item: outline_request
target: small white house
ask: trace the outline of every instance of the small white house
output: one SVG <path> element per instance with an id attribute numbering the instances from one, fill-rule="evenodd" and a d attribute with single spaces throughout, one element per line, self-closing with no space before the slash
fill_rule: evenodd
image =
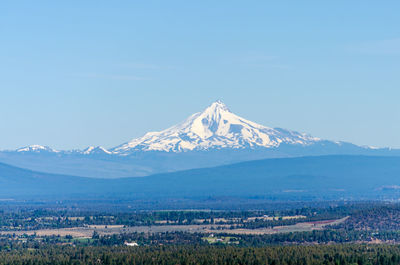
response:
<path id="1" fill-rule="evenodd" d="M 134 242 L 125 242 L 123 243 L 127 246 L 139 246 L 138 243 Z"/>

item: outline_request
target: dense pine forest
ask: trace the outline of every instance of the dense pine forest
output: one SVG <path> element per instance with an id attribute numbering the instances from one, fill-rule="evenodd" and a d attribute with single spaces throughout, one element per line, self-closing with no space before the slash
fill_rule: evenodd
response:
<path id="1" fill-rule="evenodd" d="M 184 264 L 240 264 L 303 265 L 310 264 L 343 265 L 350 264 L 367 265 L 383 264 L 388 265 L 400 263 L 400 247 L 391 245 L 352 245 L 314 246 L 280 246 L 256 248 L 252 247 L 210 246 L 165 246 L 132 248 L 126 247 L 84 247 L 56 246 L 36 249 L 28 248 L 18 249 L 8 252 L 0 252 L 1 264 L 105 264 L 109 265 L 114 264 L 163 264 L 167 265 Z"/>

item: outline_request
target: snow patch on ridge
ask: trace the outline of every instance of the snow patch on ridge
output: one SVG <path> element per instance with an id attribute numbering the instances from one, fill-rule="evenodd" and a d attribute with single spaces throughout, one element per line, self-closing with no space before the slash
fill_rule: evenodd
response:
<path id="1" fill-rule="evenodd" d="M 111 152 L 104 148 L 100 146 L 89 146 L 80 153 L 87 155 L 94 154 L 111 154 Z"/>

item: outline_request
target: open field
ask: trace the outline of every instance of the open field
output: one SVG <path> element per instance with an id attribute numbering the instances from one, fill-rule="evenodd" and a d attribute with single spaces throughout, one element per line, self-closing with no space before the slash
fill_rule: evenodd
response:
<path id="1" fill-rule="evenodd" d="M 326 226 L 339 224 L 343 222 L 349 218 L 344 216 L 344 218 L 333 220 L 329 220 L 312 222 L 308 222 L 298 223 L 294 225 L 281 226 L 277 226 L 273 228 L 246 229 L 233 229 L 221 230 L 211 231 L 214 233 L 219 233 L 240 234 L 248 234 L 246 235 L 259 234 L 257 235 L 266 234 L 286 233 L 295 232 L 304 232 L 316 230 L 322 230 Z"/>
<path id="2" fill-rule="evenodd" d="M 326 226 L 339 224 L 345 221 L 349 217 L 345 217 L 340 219 L 298 223 L 294 225 L 281 226 L 277 226 L 273 228 L 245 229 L 237 228 L 232 230 L 230 225 L 168 225 L 146 226 L 139 226 L 125 227 L 121 225 L 95 225 L 80 227 L 53 229 L 27 230 L 7 231 L 0 231 L 0 234 L 13 235 L 23 235 L 52 236 L 54 235 L 80 237 L 88 238 L 92 236 L 95 231 L 100 235 L 106 235 L 128 233 L 152 233 L 175 232 L 209 233 L 248 234 L 270 234 L 296 232 L 303 232 L 317 230 L 322 230 Z"/>

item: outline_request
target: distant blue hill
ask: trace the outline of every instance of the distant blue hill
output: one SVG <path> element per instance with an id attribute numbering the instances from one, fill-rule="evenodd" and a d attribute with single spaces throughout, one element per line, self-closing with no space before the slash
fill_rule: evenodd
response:
<path id="1" fill-rule="evenodd" d="M 106 179 L 97 179 L 42 173 L 23 169 L 0 163 L 0 198 L 108 198 L 119 199 L 123 198 L 140 199 L 190 198 L 225 197 L 258 198 L 277 200 L 316 200 L 351 199 L 396 199 L 400 194 L 400 157 L 366 156 L 316 156 L 308 157 L 270 159 L 251 161 L 211 168 L 205 168 L 161 174 L 138 178 Z"/>
<path id="2" fill-rule="evenodd" d="M 165 196 L 173 196 L 177 194 L 184 196 L 227 196 L 277 198 L 304 199 L 374 199 L 397 198 L 400 190 L 400 157 L 348 156 L 322 156 L 258 160 L 211 168 L 206 168 L 156 175 L 140 179 L 140 188 L 137 192 L 142 195 L 148 193 L 161 194 Z M 127 183 L 136 183 L 131 178 Z"/>

